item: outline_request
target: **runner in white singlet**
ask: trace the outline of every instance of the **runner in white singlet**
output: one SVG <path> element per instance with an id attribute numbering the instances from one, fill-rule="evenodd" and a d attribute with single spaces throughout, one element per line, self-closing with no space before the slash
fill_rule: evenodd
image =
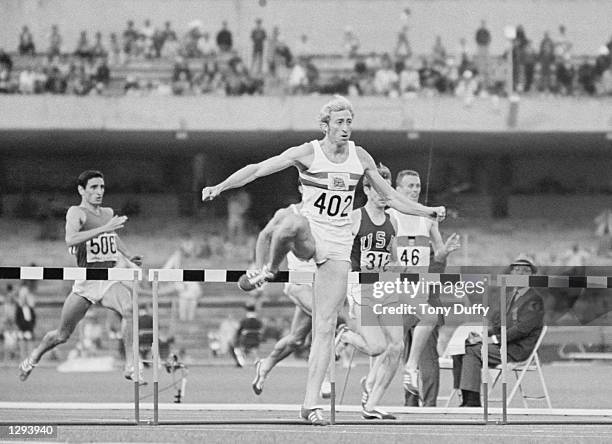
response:
<path id="1" fill-rule="evenodd" d="M 320 128 L 324 134 L 323 139 L 290 148 L 278 155 L 256 164 L 247 165 L 234 173 L 218 185 L 204 188 L 202 194 L 202 201 L 211 200 L 226 190 L 243 186 L 260 177 L 266 176 L 293 166 L 298 168 L 304 189 L 304 203 L 302 214 L 285 218 L 272 235 L 270 242 L 270 258 L 257 274 L 242 277 L 239 283 L 244 290 L 253 289 L 262 283 L 273 279 L 288 251 L 293 251 L 299 259 L 315 259 L 317 266 L 313 295 L 316 299 L 316 324 L 309 362 L 309 371 L 305 397 L 299 416 L 314 425 L 327 425 L 321 409 L 317 407 L 319 390 L 330 361 L 329 348 L 332 342 L 337 313 L 344 300 L 350 266 L 350 250 L 352 242 L 350 214 L 354 197 L 354 186 L 362 175 L 366 175 L 374 188 L 390 206 L 403 212 L 441 220 L 445 217 L 445 207 L 427 207 L 407 199 L 399 194 L 381 177 L 371 156 L 362 148 L 350 141 L 354 114 L 352 104 L 343 97 L 337 96 L 324 105 L 319 115 Z"/>

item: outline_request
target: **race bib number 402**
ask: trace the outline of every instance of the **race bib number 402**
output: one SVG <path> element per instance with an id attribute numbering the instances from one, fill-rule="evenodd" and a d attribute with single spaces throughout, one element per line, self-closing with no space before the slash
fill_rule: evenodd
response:
<path id="1" fill-rule="evenodd" d="M 115 233 L 104 233 L 86 242 L 87 262 L 99 262 L 116 261 L 118 257 L 117 238 Z"/>

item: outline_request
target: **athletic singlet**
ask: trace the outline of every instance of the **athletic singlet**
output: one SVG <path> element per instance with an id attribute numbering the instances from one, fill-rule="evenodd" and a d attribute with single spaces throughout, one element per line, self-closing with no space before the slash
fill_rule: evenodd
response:
<path id="1" fill-rule="evenodd" d="M 385 221 L 380 225 L 374 224 L 364 207 L 361 208 L 361 221 L 359 229 L 354 239 L 351 254 L 351 263 L 352 271 L 377 272 L 384 271 L 390 260 L 390 244 L 395 234 L 395 229 L 391 222 L 390 215 L 385 213 Z"/>
<path id="2" fill-rule="evenodd" d="M 76 259 L 78 267 L 97 268 L 111 268 L 115 266 L 119 255 L 118 251 L 116 234 L 114 233 L 103 233 L 94 238 L 80 244 L 76 245 Z M 86 217 L 80 231 L 85 231 L 100 227 L 109 222 L 113 215 L 112 209 L 108 208 L 100 208 L 100 215 L 96 214 L 86 208 L 80 207 L 85 213 Z"/>
<path id="3" fill-rule="evenodd" d="M 433 221 L 421 216 L 407 215 L 394 209 L 388 209 L 389 213 L 395 216 L 398 223 L 397 238 L 397 259 L 404 267 L 428 267 L 430 263 L 430 254 L 431 250 L 430 243 L 430 231 Z"/>
<path id="4" fill-rule="evenodd" d="M 287 258 L 287 267 L 289 271 L 309 272 L 316 273 L 316 262 L 312 259 L 306 261 L 298 258 L 294 255 L 292 251 L 289 251 L 286 256 Z M 300 214 L 299 212 L 298 205 L 293 204 L 289 206 L 295 214 Z"/>
<path id="5" fill-rule="evenodd" d="M 335 163 L 330 161 L 323 152 L 318 140 L 312 140 L 314 150 L 312 163 L 308 169 L 301 169 L 299 173 L 300 181 L 303 187 L 301 214 L 311 220 L 322 222 L 333 225 L 343 227 L 351 224 L 350 216 L 353 207 L 355 188 L 359 180 L 363 175 L 364 169 L 358 157 L 354 142 L 348 141 L 348 157 L 343 163 Z"/>

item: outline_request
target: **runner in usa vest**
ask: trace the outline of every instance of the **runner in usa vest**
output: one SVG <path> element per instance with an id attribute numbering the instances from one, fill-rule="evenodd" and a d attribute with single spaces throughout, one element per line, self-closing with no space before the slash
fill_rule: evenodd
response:
<path id="1" fill-rule="evenodd" d="M 361 208 L 361 221 L 358 232 L 355 237 L 351 253 L 351 267 L 353 272 L 376 272 L 385 271 L 390 261 L 390 245 L 395 233 L 389 214 L 385 214 L 385 219 L 382 225 L 375 225 L 372 221 L 365 208 Z"/>

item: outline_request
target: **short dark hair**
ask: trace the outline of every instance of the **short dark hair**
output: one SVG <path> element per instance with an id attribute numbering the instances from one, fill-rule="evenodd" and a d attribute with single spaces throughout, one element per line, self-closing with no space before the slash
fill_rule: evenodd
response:
<path id="1" fill-rule="evenodd" d="M 420 178 L 420 176 L 418 172 L 414 170 L 404 169 L 406 170 L 402 170 L 397 174 L 396 179 L 396 186 L 398 185 L 403 178 L 403 177 L 408 176 L 415 176 Z"/>
<path id="2" fill-rule="evenodd" d="M 77 185 L 82 187 L 84 188 L 86 187 L 89 180 L 93 178 L 100 178 L 104 179 L 104 176 L 100 171 L 96 170 L 86 170 L 81 173 L 78 177 L 77 181 Z"/>

